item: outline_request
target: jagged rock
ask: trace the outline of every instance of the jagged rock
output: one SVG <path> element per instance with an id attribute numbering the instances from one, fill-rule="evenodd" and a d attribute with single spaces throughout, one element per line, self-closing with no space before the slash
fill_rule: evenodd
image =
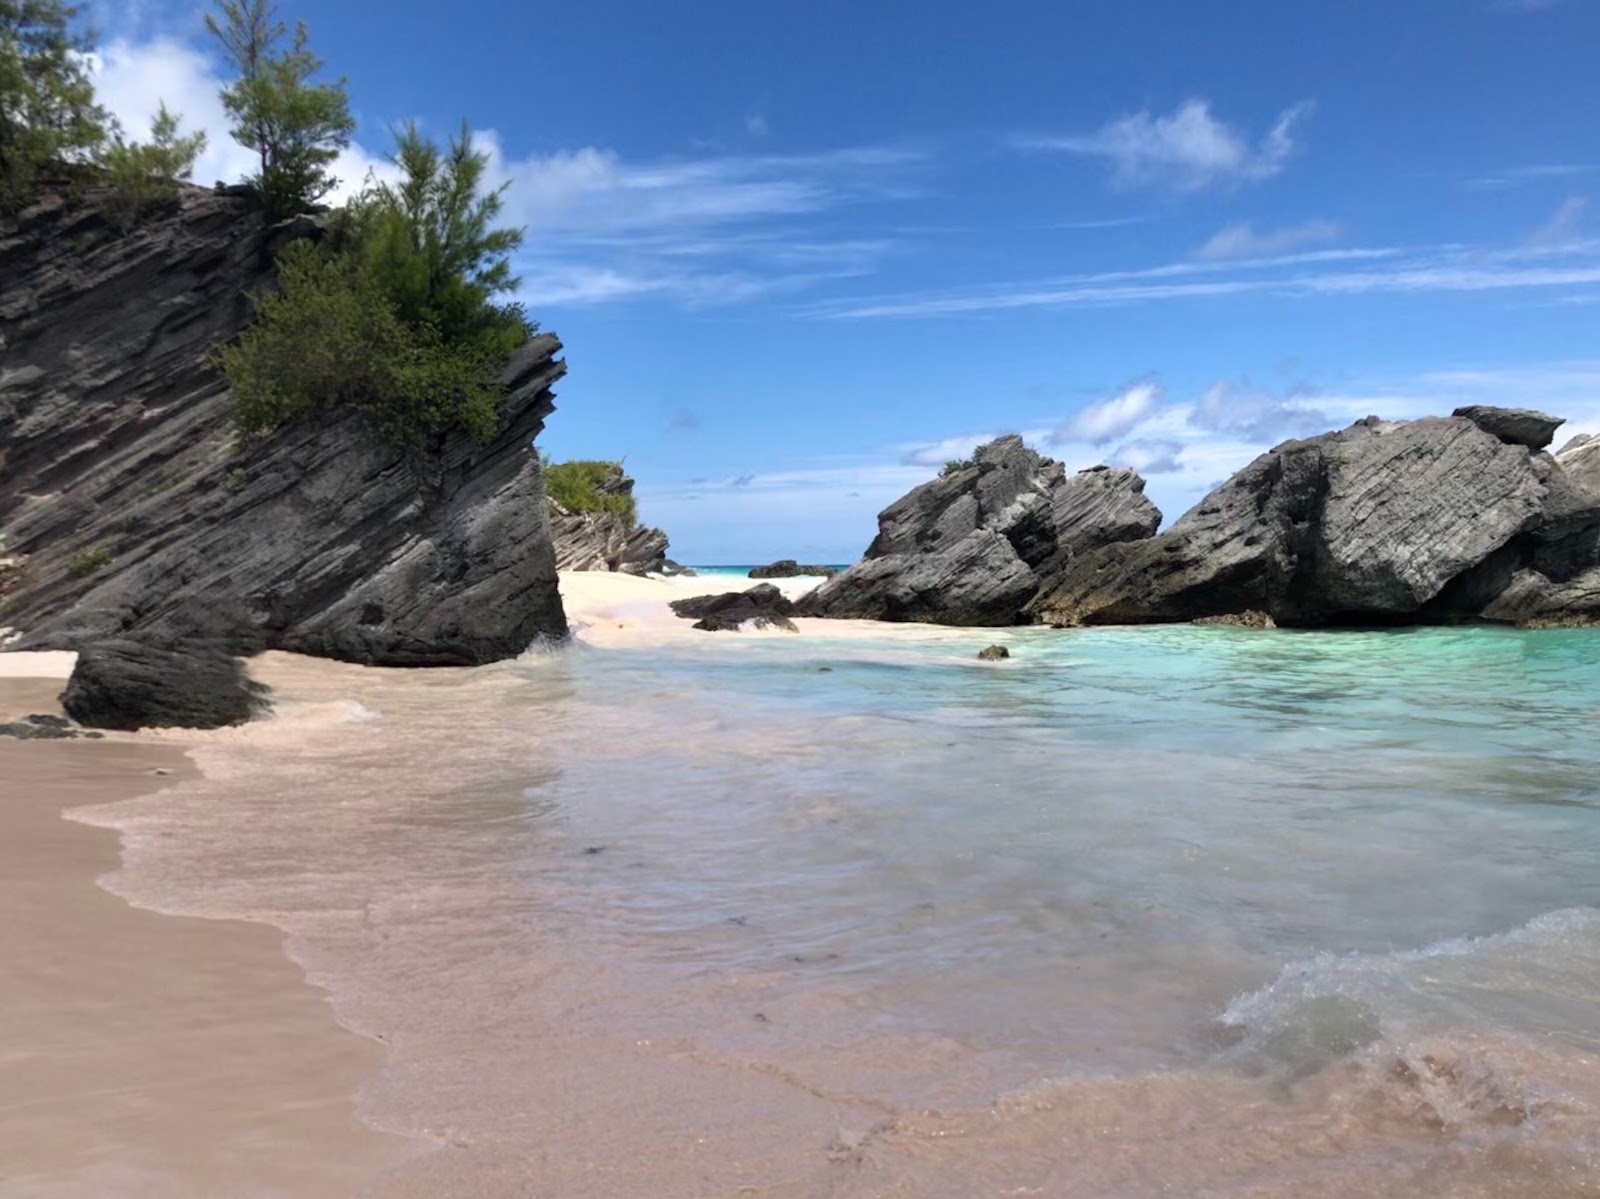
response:
<path id="1" fill-rule="evenodd" d="M 1456 408 L 1452 415 L 1470 420 L 1480 428 L 1508 444 L 1522 445 L 1535 450 L 1543 450 L 1551 444 L 1556 430 L 1565 420 L 1534 410 L 1504 408 L 1480 405 L 1469 405 Z"/>
<path id="2" fill-rule="evenodd" d="M 666 554 L 669 544 L 668 536 L 661 529 L 642 526 L 622 514 L 572 511 L 553 499 L 549 499 L 550 531 L 558 570 L 576 571 L 612 571 L 638 575 L 681 573 L 682 567 L 670 571 Z M 619 465 L 613 477 L 598 483 L 596 490 L 608 495 L 631 496 L 636 482 L 623 473 Z"/>
<path id="3" fill-rule="evenodd" d="M 739 631 L 744 628 L 760 629 L 774 627 L 796 632 L 797 628 L 789 618 L 794 612 L 794 605 L 772 584 L 761 584 L 745 591 L 699 596 L 671 602 L 670 607 L 677 616 L 698 621 L 692 627 L 707 631 Z"/>
<path id="4" fill-rule="evenodd" d="M 1550 457 L 1485 430 L 1486 423 L 1514 429 L 1520 417 L 1502 422 L 1480 410 L 1477 415 L 1388 423 L 1370 417 L 1342 431 L 1285 443 L 1256 459 L 1157 538 L 1100 549 L 1077 560 L 1042 592 L 1031 611 L 1055 625 L 1168 621 L 1253 613 L 1290 625 L 1460 619 L 1493 614 L 1492 604 L 1519 571 L 1532 568 L 1551 583 L 1564 583 L 1592 564 L 1600 531 L 1600 498 L 1573 484 Z"/>
<path id="5" fill-rule="evenodd" d="M 1553 457 L 1569 480 L 1581 487 L 1594 492 L 1600 492 L 1600 439 L 1588 434 L 1581 434 L 1571 438 Z"/>
<path id="6" fill-rule="evenodd" d="M 1053 578 L 1081 553 L 1114 541 L 1151 536 L 1161 514 L 1142 494 L 1144 482 L 1134 471 L 1098 467 L 1067 478 L 1062 464 L 1033 452 L 1014 434 L 977 449 L 972 466 L 951 472 L 913 490 L 879 515 L 879 533 L 862 561 L 830 579 L 798 602 L 799 615 L 997 627 L 1021 622 L 1043 579 Z"/>
<path id="7" fill-rule="evenodd" d="M 797 615 L 928 623 L 976 627 L 997 627 L 1022 623 L 1024 608 L 1037 589 L 1038 577 L 1018 556 L 1004 536 L 994 530 L 976 530 L 939 553 L 907 553 L 863 560 L 797 600 Z"/>
<path id="8" fill-rule="evenodd" d="M 248 199 L 185 187 L 178 202 L 122 236 L 101 217 L 92 197 L 49 194 L 0 228 L 0 335 L 6 350 L 0 381 L 0 440 L 7 458 L 0 484 L 0 521 L 9 554 L 27 556 L 26 575 L 0 603 L 0 623 L 26 630 L 26 648 L 78 648 L 94 639 L 153 629 L 186 601 L 239 603 L 270 646 L 367 663 L 391 665 L 466 665 L 516 655 L 538 638 L 565 636 L 538 459 L 528 448 L 553 408 L 550 386 L 565 373 L 557 338 L 543 334 L 516 352 L 506 371 L 508 394 L 498 432 L 486 445 L 453 435 L 421 449 L 400 451 L 374 437 L 354 410 L 332 410 L 241 447 L 234 440 L 230 394 L 207 360 L 213 349 L 240 333 L 249 318 L 248 292 L 272 284 L 274 249 L 315 224 L 266 228 Z"/>
<path id="9" fill-rule="evenodd" d="M 211 646 L 176 649 L 130 640 L 104 641 L 82 650 L 62 697 L 63 710 L 83 727 L 132 731 L 152 727 L 214 728 L 246 722 L 267 707 L 265 687 L 248 679 L 240 661 Z"/>
<path id="10" fill-rule="evenodd" d="M 803 565 L 792 559 L 779 559 L 768 565 L 755 567 L 747 573 L 751 579 L 788 578 L 807 576 L 814 577 L 830 577 L 841 572 L 837 567 L 818 565 Z"/>
<path id="11" fill-rule="evenodd" d="M 1011 655 L 1007 647 L 996 644 L 984 648 L 977 655 L 980 660 L 991 661 L 1009 659 Z"/>

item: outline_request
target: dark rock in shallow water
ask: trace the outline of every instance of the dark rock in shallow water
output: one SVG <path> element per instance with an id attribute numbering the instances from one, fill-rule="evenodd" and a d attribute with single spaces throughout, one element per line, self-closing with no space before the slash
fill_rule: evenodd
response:
<path id="1" fill-rule="evenodd" d="M 1200 625 L 1228 626 L 1255 629 L 1274 629 L 1278 626 L 1271 616 L 1263 612 L 1251 610 L 1241 612 L 1193 618 L 1192 624 Z"/>
<path id="2" fill-rule="evenodd" d="M 972 466 L 947 473 L 914 490 L 879 514 L 879 532 L 863 559 L 798 601 L 800 615 L 979 626 L 1020 624 L 1043 579 L 1052 578 L 1078 555 L 1108 543 L 1151 536 L 1161 514 L 1142 494 L 1144 482 L 1135 472 L 1100 467 L 1068 477 L 1060 463 L 1029 450 L 1018 436 L 1006 436 L 977 449 Z"/>
<path id="3" fill-rule="evenodd" d="M 82 651 L 62 697 L 63 708 L 76 722 L 87 727 L 131 731 L 149 727 L 214 728 L 242 723 L 268 708 L 265 687 L 248 679 L 241 662 L 214 648 L 172 649 L 129 640 L 104 641 Z"/>
<path id="4" fill-rule="evenodd" d="M 1552 443 L 1556 430 L 1565 420 L 1536 410 L 1503 408 L 1480 405 L 1469 405 L 1456 408 L 1452 415 L 1470 420 L 1486 432 L 1509 444 L 1522 445 L 1534 450 L 1543 450 Z"/>
<path id="5" fill-rule="evenodd" d="M 1393 423 L 1368 418 L 1342 431 L 1283 444 L 1254 461 L 1155 539 L 1100 549 L 1073 562 L 1034 603 L 1032 612 L 1055 625 L 1168 621 L 1255 613 L 1287 625 L 1390 623 L 1467 619 L 1550 620 L 1587 604 L 1579 576 L 1600 562 L 1600 497 L 1575 484 L 1550 457 L 1484 429 L 1503 422 L 1481 409 L 1474 418 L 1459 416 Z M 1520 570 L 1537 574 L 1523 578 L 1517 605 L 1496 602 Z M 1522 417 L 1514 412 L 1503 425 L 1513 429 Z"/>
<path id="6" fill-rule="evenodd" d="M 694 597 L 671 602 L 670 607 L 677 616 L 698 621 L 693 628 L 709 631 L 738 631 L 747 626 L 754 629 L 777 627 L 793 632 L 799 631 L 789 618 L 794 612 L 794 605 L 772 584 L 761 584 L 746 591 Z"/>
<path id="7" fill-rule="evenodd" d="M 1011 655 L 1007 647 L 998 644 L 988 646 L 979 652 L 977 656 L 980 660 L 991 661 L 1009 659 Z"/>
<path id="8" fill-rule="evenodd" d="M 838 568 L 820 565 L 803 565 L 792 559 L 781 559 L 767 565 L 755 567 L 748 572 L 748 577 L 755 579 L 805 577 L 831 577 L 841 572 Z"/>
<path id="9" fill-rule="evenodd" d="M 528 446 L 553 408 L 551 386 L 564 372 L 558 339 L 542 334 L 514 353 L 505 371 L 507 397 L 498 431 L 486 445 L 452 435 L 420 449 L 399 450 L 374 436 L 354 410 L 330 410 L 241 446 L 234 441 L 231 394 L 210 364 L 210 353 L 246 327 L 250 292 L 272 285 L 274 248 L 314 230 L 315 222 L 268 229 L 249 200 L 185 186 L 177 202 L 124 236 L 105 223 L 93 196 L 48 195 L 0 226 L 0 320 L 6 359 L 0 378 L 0 439 L 8 456 L 0 482 L 0 524 L 7 556 L 25 559 L 8 573 L 0 623 L 29 631 L 22 648 L 80 648 L 99 638 L 156 633 L 184 603 L 236 602 L 265 645 L 359 662 L 392 665 L 470 665 L 516 655 L 539 637 L 565 637 L 539 462 Z"/>

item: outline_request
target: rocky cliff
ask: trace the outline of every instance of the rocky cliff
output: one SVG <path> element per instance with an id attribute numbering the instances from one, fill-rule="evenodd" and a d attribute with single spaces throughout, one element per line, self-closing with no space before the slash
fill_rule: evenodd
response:
<path id="1" fill-rule="evenodd" d="M 1446 417 L 1391 423 L 1371 416 L 1344 430 L 1282 444 L 1253 461 L 1158 537 L 1095 549 L 1061 571 L 1030 605 L 1030 615 L 1057 625 L 1167 621 L 1252 614 L 1284 625 L 1413 623 L 1481 619 L 1527 624 L 1591 624 L 1600 619 L 1600 492 L 1591 488 L 1595 460 L 1582 442 L 1554 458 L 1545 452 L 1561 419 L 1526 410 L 1468 407 Z"/>
<path id="2" fill-rule="evenodd" d="M 1159 524 L 1160 513 L 1143 495 L 1144 481 L 1135 472 L 1098 467 L 1069 477 L 1061 464 L 1027 448 L 1019 436 L 1005 436 L 976 450 L 973 465 L 944 474 L 914 490 L 879 514 L 879 532 L 863 559 L 798 601 L 797 615 L 996 627 L 1025 622 L 1024 612 L 1043 586 L 1078 556 L 1108 543 L 1150 536 Z"/>
<path id="3" fill-rule="evenodd" d="M 611 512 L 590 512 L 568 509 L 551 496 L 549 503 L 549 524 L 558 569 L 580 571 L 618 571 L 631 574 L 674 573 L 681 569 L 666 559 L 669 537 L 660 529 L 640 525 L 633 517 Z M 631 501 L 635 482 L 617 465 L 613 474 L 596 485 L 596 491 Z"/>
<path id="4" fill-rule="evenodd" d="M 249 318 L 248 293 L 272 283 L 274 250 L 287 238 L 315 233 L 307 222 L 267 229 L 247 201 L 188 187 L 176 202 L 122 236 L 100 216 L 92 196 L 48 195 L 0 229 L 0 560 L 0 625 L 24 629 L 30 647 L 68 646 L 145 630 L 170 634 L 197 609 L 237 611 L 265 645 L 359 662 L 392 665 L 474 664 L 514 655 L 538 638 L 565 636 L 539 461 L 529 446 L 553 408 L 551 386 L 565 371 L 555 336 L 538 336 L 515 354 L 506 371 L 508 397 L 497 434 L 487 445 L 452 436 L 422 449 L 401 451 L 369 435 L 355 412 L 335 412 L 241 446 L 234 441 L 229 393 L 207 359 L 213 348 L 238 334 Z"/>

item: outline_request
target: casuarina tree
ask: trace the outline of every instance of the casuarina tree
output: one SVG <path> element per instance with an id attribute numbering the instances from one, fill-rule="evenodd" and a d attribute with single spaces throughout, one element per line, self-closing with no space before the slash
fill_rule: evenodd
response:
<path id="1" fill-rule="evenodd" d="M 271 0 L 219 0 L 218 13 L 206 15 L 206 26 L 222 44 L 239 74 L 220 94 L 232 123 L 231 136 L 258 155 L 258 170 L 245 181 L 256 190 L 269 217 L 277 219 L 313 209 L 338 184 L 329 170 L 341 150 L 348 146 L 355 123 L 349 112 L 345 78 L 330 82 L 313 81 L 324 64 L 309 49 L 309 35 L 304 23 L 297 23 L 292 35 L 277 15 L 279 6 Z"/>

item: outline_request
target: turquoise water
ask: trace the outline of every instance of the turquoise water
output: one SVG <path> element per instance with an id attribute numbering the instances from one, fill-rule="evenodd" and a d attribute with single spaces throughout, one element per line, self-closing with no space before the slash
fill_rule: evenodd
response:
<path id="1" fill-rule="evenodd" d="M 376 1121 L 409 1130 L 450 1126 L 470 1145 L 607 1144 L 606 1161 L 539 1158 L 559 1194 L 1566 1195 L 1600 1188 L 1600 665 L 1595 633 L 1481 628 L 1326 633 L 1194 628 L 967 631 L 808 627 L 800 636 L 705 636 L 628 649 L 574 648 L 480 671 L 401 674 L 279 663 L 279 721 L 202 755 L 211 781 L 149 802 L 131 836 L 125 890 L 158 906 L 276 920 L 349 1021 L 405 1047 L 370 1099 Z M 459 1154 L 459 1179 L 488 1178 L 486 1158 Z M 685 1157 L 686 1119 L 717 1152 Z M 1012 659 L 980 664 L 976 650 L 998 639 Z"/>

